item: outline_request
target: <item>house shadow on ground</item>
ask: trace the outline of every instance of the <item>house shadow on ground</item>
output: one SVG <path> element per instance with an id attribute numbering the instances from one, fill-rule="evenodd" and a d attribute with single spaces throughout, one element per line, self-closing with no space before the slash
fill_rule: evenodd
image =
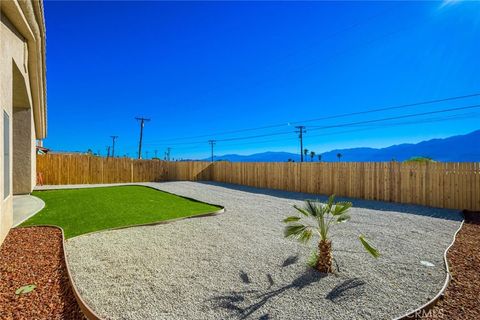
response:
<path id="1" fill-rule="evenodd" d="M 354 207 L 384 211 L 392 211 L 410 214 L 437 218 L 454 221 L 462 221 L 462 216 L 460 210 L 445 209 L 409 204 L 405 204 L 390 202 L 341 197 L 337 197 L 336 201 L 349 201 L 353 203 Z M 199 183 L 227 188 L 244 192 L 266 195 L 285 199 L 302 201 L 308 199 L 313 199 L 324 202 L 328 200 L 328 196 L 324 195 L 311 194 L 271 189 L 265 189 L 233 184 L 208 181 L 196 181 Z"/>

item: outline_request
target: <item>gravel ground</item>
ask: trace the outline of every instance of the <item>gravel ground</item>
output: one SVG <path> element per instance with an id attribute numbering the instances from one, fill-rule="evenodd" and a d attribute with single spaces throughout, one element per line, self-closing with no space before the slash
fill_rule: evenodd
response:
<path id="1" fill-rule="evenodd" d="M 67 253 L 75 281 L 83 297 L 98 314 L 108 319 L 363 319 L 384 319 L 399 316 L 419 306 L 434 296 L 442 287 L 445 277 L 442 255 L 460 224 L 460 217 L 456 212 L 438 209 L 363 200 L 353 200 L 352 220 L 336 227 L 333 237 L 334 254 L 340 269 L 338 275 L 325 276 L 306 267 L 306 260 L 313 247 L 283 238 L 283 217 L 296 212 L 291 206 L 312 195 L 212 183 L 178 182 L 145 184 L 162 190 L 225 206 L 226 213 L 216 216 L 175 222 L 170 224 L 110 231 L 76 237 L 67 241 Z M 383 255 L 376 260 L 364 253 L 357 239 L 359 232 L 366 234 Z M 426 266 L 420 261 L 428 261 L 435 266 Z"/>

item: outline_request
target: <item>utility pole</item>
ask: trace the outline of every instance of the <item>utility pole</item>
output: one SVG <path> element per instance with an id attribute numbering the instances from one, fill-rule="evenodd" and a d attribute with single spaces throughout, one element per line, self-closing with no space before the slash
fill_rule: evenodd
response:
<path id="1" fill-rule="evenodd" d="M 168 146 L 166 153 L 166 160 L 169 161 L 170 161 L 170 159 L 171 149 L 173 148 L 169 147 Z"/>
<path id="2" fill-rule="evenodd" d="M 112 147 L 108 146 L 106 147 L 107 151 L 107 158 L 111 157 L 110 156 L 110 148 Z"/>
<path id="3" fill-rule="evenodd" d="M 216 141 L 214 140 L 209 140 L 208 143 L 210 144 L 211 148 L 211 162 L 214 162 L 214 146 L 216 143 Z"/>
<path id="4" fill-rule="evenodd" d="M 140 121 L 140 133 L 138 155 L 138 159 L 141 159 L 141 151 L 142 147 L 143 133 L 144 123 L 150 121 L 150 119 L 141 117 L 136 117 L 135 119 L 138 121 Z"/>
<path id="5" fill-rule="evenodd" d="M 294 132 L 299 133 L 300 145 L 300 154 L 301 162 L 305 161 L 304 160 L 303 153 L 303 134 L 306 133 L 305 126 L 297 126 L 294 128 L 299 129 Z"/>
<path id="6" fill-rule="evenodd" d="M 112 157 L 116 156 L 115 155 L 115 142 L 118 137 L 119 136 L 110 136 L 112 139 Z"/>

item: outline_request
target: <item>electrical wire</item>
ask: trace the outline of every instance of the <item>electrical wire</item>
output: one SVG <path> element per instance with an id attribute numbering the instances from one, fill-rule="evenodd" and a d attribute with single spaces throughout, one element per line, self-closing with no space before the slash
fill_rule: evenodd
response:
<path id="1" fill-rule="evenodd" d="M 469 113 L 455 114 L 439 118 L 434 118 L 420 119 L 413 121 L 390 123 L 378 123 L 378 122 L 404 119 L 433 114 L 448 112 L 455 110 L 463 110 L 475 108 L 480 108 L 480 105 L 473 105 L 471 106 L 467 106 L 420 113 L 377 119 L 363 121 L 338 125 L 325 126 L 308 130 L 311 131 L 333 129 L 347 127 L 370 126 L 367 128 L 359 128 L 338 132 L 332 132 L 313 135 L 306 135 L 305 138 L 308 139 L 316 137 L 330 136 L 340 134 L 350 133 L 382 128 L 386 126 L 399 126 L 411 124 L 441 122 L 474 117 L 480 115 L 477 113 Z M 230 144 L 229 141 L 238 141 L 236 140 L 215 140 L 218 142 L 227 142 L 226 146 L 230 147 L 235 146 L 242 146 L 281 141 L 295 141 L 299 139 L 293 136 L 290 138 L 274 139 L 236 144 Z M 174 149 L 191 149 L 204 148 L 205 141 L 190 142 L 189 144 L 198 145 L 200 147 L 179 147 Z M 293 131 L 283 132 L 282 134 L 292 134 Z"/>
<path id="2" fill-rule="evenodd" d="M 367 110 L 355 112 L 345 113 L 328 116 L 306 119 L 298 121 L 281 123 L 256 127 L 233 130 L 201 135 L 168 139 L 153 140 L 152 142 L 172 142 L 176 140 L 181 140 L 201 138 L 210 138 L 218 136 L 244 132 L 275 128 L 320 121 L 368 114 L 381 112 L 402 109 L 444 102 L 466 99 L 480 96 L 480 91 L 475 93 L 458 96 L 435 99 L 399 105 L 379 107 Z M 189 142 L 185 143 L 175 143 L 175 145 L 184 144 L 190 144 Z M 223 141 L 227 141 L 225 138 Z"/>

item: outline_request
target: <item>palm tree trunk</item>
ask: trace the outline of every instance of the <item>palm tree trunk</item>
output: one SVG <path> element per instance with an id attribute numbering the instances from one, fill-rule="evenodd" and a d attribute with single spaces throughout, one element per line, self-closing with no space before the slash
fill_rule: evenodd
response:
<path id="1" fill-rule="evenodd" d="M 320 272 L 325 273 L 331 273 L 333 272 L 332 265 L 332 245 L 330 240 L 320 240 L 318 246 L 318 258 L 317 262 L 316 267 Z"/>

